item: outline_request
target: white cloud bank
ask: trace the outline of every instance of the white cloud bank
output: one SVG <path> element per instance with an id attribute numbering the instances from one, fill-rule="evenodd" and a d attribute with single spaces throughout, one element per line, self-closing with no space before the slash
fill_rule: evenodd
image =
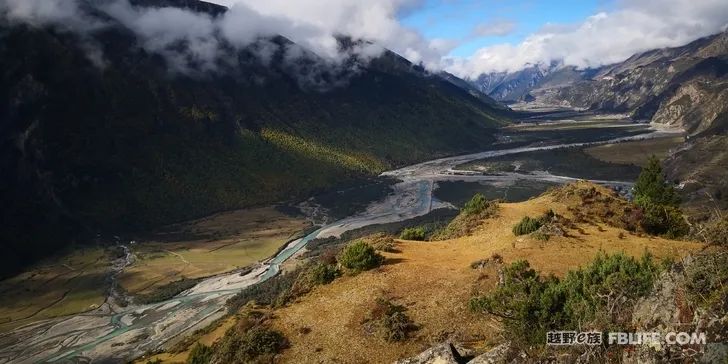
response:
<path id="1" fill-rule="evenodd" d="M 553 60 L 561 60 L 567 65 L 572 65 L 581 68 L 594 67 L 622 61 L 634 54 L 651 49 L 683 45 L 695 39 L 725 30 L 728 23 L 728 1 L 722 0 L 624 0 L 615 2 L 615 11 L 601 12 L 589 17 L 579 24 L 565 25 L 548 25 L 538 32 L 529 36 L 519 44 L 501 44 L 480 49 L 470 57 L 462 59 L 448 59 L 444 61 L 446 69 L 462 77 L 476 77 L 482 73 L 520 70 L 529 64 L 548 63 Z"/>
<path id="2" fill-rule="evenodd" d="M 65 27 L 72 31 L 89 32 L 104 26 L 79 12 L 79 4 L 84 1 L 100 4 L 113 17 L 139 34 L 143 47 L 171 58 L 179 55 L 179 41 L 188 45 L 179 67 L 191 60 L 203 67 L 214 68 L 222 41 L 240 47 L 247 46 L 259 39 L 280 34 L 334 63 L 354 53 L 365 59 L 380 54 L 383 47 L 393 50 L 413 62 L 420 63 L 431 69 L 445 69 L 461 77 L 476 77 L 482 73 L 519 70 L 530 64 L 548 63 L 554 60 L 580 67 L 593 67 L 621 61 L 638 52 L 661 47 L 682 45 L 699 37 L 725 30 L 728 19 L 728 0 L 616 0 L 610 10 L 593 15 L 578 24 L 549 24 L 520 43 L 495 45 L 480 49 L 468 58 L 451 58 L 446 55 L 463 40 L 445 39 L 427 39 L 419 32 L 403 25 L 399 20 L 402 14 L 416 9 L 425 3 L 421 0 L 209 0 L 231 8 L 224 16 L 216 17 L 174 8 L 142 8 L 129 6 L 128 0 L 0 0 L 0 18 L 26 22 L 37 26 L 48 24 Z M 468 38 L 506 34 L 513 29 L 515 23 L 501 21 L 481 23 Z M 341 35 L 371 41 L 375 44 L 362 44 L 347 52 L 342 52 L 335 38 Z M 259 48 L 260 54 L 265 59 L 265 46 Z M 303 51 L 298 49 L 288 53 L 292 56 Z"/>
<path id="3" fill-rule="evenodd" d="M 725 30 L 728 23 L 728 0 L 615 0 L 610 11 L 597 13 L 577 24 L 547 24 L 539 31 L 528 36 L 520 44 L 500 44 L 480 49 L 468 58 L 451 58 L 446 55 L 462 41 L 480 37 L 505 35 L 514 30 L 516 23 L 503 19 L 479 24 L 465 40 L 426 39 L 415 30 L 404 27 L 397 19 L 397 15 L 421 5 L 419 0 L 264 0 L 212 0 L 225 5 L 243 4 L 263 14 L 279 17 L 295 24 L 302 23 L 324 30 L 324 34 L 345 34 L 371 40 L 402 55 L 415 63 L 421 62 L 431 69 L 445 69 L 459 76 L 474 78 L 483 73 L 520 70 L 528 65 L 558 61 L 581 68 L 594 67 L 622 61 L 635 53 L 656 48 L 683 45 L 697 38 Z M 296 34 L 284 34 L 295 40 Z"/>
<path id="4" fill-rule="evenodd" d="M 256 43 L 262 39 L 282 34 L 304 48 L 322 57 L 334 65 L 354 54 L 362 61 L 381 54 L 383 47 L 391 48 L 412 62 L 421 63 L 432 69 L 439 68 L 442 56 L 458 44 L 446 39 L 426 39 L 416 31 L 402 26 L 397 18 L 401 14 L 419 6 L 421 0 L 264 0 L 211 0 L 230 9 L 225 14 L 218 17 L 173 7 L 151 7 L 131 6 L 128 0 L 0 0 L 0 19 L 40 26 L 51 25 L 86 35 L 103 27 L 104 23 L 81 10 L 90 4 L 135 32 L 139 37 L 140 45 L 150 51 L 164 55 L 176 69 L 184 71 L 190 62 L 204 69 L 215 69 L 223 42 L 242 48 L 255 43 L 263 59 L 271 55 L 273 49 Z M 348 36 L 366 41 L 342 52 L 337 37 Z M 294 57 L 306 53 L 302 49 L 291 47 L 287 56 Z M 180 51 L 179 44 L 185 44 L 184 52 Z"/>
<path id="5" fill-rule="evenodd" d="M 279 29 L 279 33 L 319 53 L 334 55 L 335 51 L 332 35 L 346 35 L 356 39 L 366 39 L 396 52 L 415 63 L 422 63 L 431 68 L 439 68 L 442 57 L 458 44 L 446 39 L 426 39 L 417 31 L 403 26 L 398 19 L 398 15 L 421 6 L 422 0 L 263 0 L 211 0 L 217 3 L 228 6 L 233 10 L 240 5 L 270 17 L 276 17 L 286 23 L 293 25 L 301 25 L 318 31 L 320 36 L 314 37 L 299 33 L 297 29 Z"/>

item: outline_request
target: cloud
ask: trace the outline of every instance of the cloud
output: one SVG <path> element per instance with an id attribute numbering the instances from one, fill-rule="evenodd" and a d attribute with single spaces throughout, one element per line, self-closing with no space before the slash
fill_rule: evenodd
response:
<path id="1" fill-rule="evenodd" d="M 322 54 L 335 55 L 335 44 L 332 40 L 332 35 L 345 35 L 357 39 L 364 39 L 396 52 L 416 63 L 422 63 L 432 68 L 438 68 L 445 50 L 450 51 L 452 44 L 442 39 L 427 40 L 416 30 L 405 27 L 399 22 L 398 17 L 422 5 L 422 0 L 299 0 L 295 1 L 285 0 L 215 0 L 219 3 L 231 6 L 231 10 L 241 5 L 267 16 L 275 17 L 294 27 L 307 27 L 307 31 L 297 28 L 286 29 L 279 27 L 280 33 L 316 52 Z M 311 33 L 312 29 L 318 31 L 318 35 Z"/>
<path id="2" fill-rule="evenodd" d="M 216 60 L 220 51 L 220 40 L 216 35 L 218 26 L 212 16 L 171 7 L 151 8 L 132 7 L 127 1 L 112 1 L 103 5 L 101 9 L 128 28 L 136 32 L 144 48 L 149 51 L 161 54 L 170 62 L 173 69 L 185 71 L 192 65 L 203 70 L 214 70 L 216 66 Z"/>
<path id="3" fill-rule="evenodd" d="M 512 21 L 504 20 L 496 20 L 483 23 L 477 24 L 471 32 L 471 37 L 505 36 L 512 33 L 516 28 L 516 23 Z"/>
<path id="4" fill-rule="evenodd" d="M 11 22 L 18 23 L 18 22 L 27 23 L 34 26 L 54 25 L 70 31 L 76 31 L 81 32 L 99 28 L 103 23 L 82 15 L 79 5 L 76 1 L 61 0 L 2 0 L 0 3 L 0 19 L 6 19 Z"/>
<path id="5" fill-rule="evenodd" d="M 230 48 L 251 51 L 265 64 L 270 63 L 276 53 L 285 61 L 284 67 L 304 85 L 315 88 L 325 88 L 327 82 L 335 84 L 357 72 L 360 64 L 380 55 L 385 50 L 380 44 L 365 41 L 355 42 L 343 48 L 340 42 L 342 36 L 366 39 L 371 33 L 359 33 L 357 24 L 365 25 L 372 19 L 382 16 L 386 17 L 380 25 L 398 31 L 393 20 L 397 12 L 411 5 L 412 1 L 402 1 L 402 7 L 383 1 L 376 7 L 366 8 L 352 1 L 337 8 L 336 18 L 329 18 L 324 22 L 316 20 L 311 12 L 308 17 L 295 17 L 263 7 L 252 8 L 243 2 L 231 3 L 228 11 L 221 15 L 212 15 L 175 7 L 158 7 L 134 6 L 127 0 L 0 0 L 0 22 L 23 23 L 36 27 L 50 26 L 79 35 L 79 43 L 96 65 L 103 66 L 106 62 L 101 51 L 93 36 L 95 31 L 120 24 L 137 35 L 139 45 L 146 50 L 164 56 L 171 70 L 188 74 L 218 70 L 221 64 L 232 64 L 237 58 L 229 53 Z M 296 45 L 276 43 L 270 40 L 277 35 L 283 35 L 294 41 Z M 402 38 L 426 42 L 410 32 Z M 409 55 L 413 58 L 418 58 L 413 47 Z M 347 62 L 355 57 L 359 62 Z M 359 22 L 351 24 L 344 19 Z M 270 5 L 282 7 L 282 3 Z"/>
<path id="6" fill-rule="evenodd" d="M 185 72 L 191 69 L 214 70 L 221 62 L 221 51 L 230 47 L 252 49 L 265 64 L 279 50 L 277 45 L 263 39 L 282 34 L 303 48 L 285 47 L 284 59 L 292 60 L 296 55 L 313 60 L 311 52 L 321 57 L 333 73 L 340 73 L 338 67 L 353 56 L 363 62 L 379 55 L 386 47 L 415 63 L 421 63 L 431 70 L 445 69 L 462 77 L 474 77 L 491 71 L 516 71 L 532 64 L 546 64 L 555 61 L 584 68 L 622 61 L 635 53 L 654 48 L 681 45 L 700 37 L 724 30 L 728 19 L 728 3 L 724 0 L 615 0 L 609 11 L 600 12 L 574 24 L 547 24 L 517 44 L 497 44 L 480 49 L 468 58 L 447 58 L 447 54 L 465 40 L 441 38 L 427 39 L 418 31 L 403 25 L 399 19 L 426 4 L 425 0 L 211 0 L 230 7 L 226 14 L 215 16 L 169 7 L 154 8 L 131 6 L 127 0 L 0 0 L 0 18 L 12 22 L 24 22 L 34 26 L 50 25 L 82 34 L 91 33 L 108 25 L 98 17 L 88 16 L 84 9 L 92 4 L 102 9 L 114 21 L 125 25 L 139 36 L 141 47 L 166 57 L 175 69 Z M 467 40 L 489 36 L 501 36 L 513 31 L 517 25 L 513 21 L 498 20 L 480 24 L 473 29 Z M 103 56 L 91 39 L 83 44 L 97 64 L 103 64 Z M 343 49 L 338 40 L 342 36 L 366 40 Z M 325 79 L 314 68 L 295 65 L 297 69 L 310 72 L 309 79 Z"/>
<path id="7" fill-rule="evenodd" d="M 651 49 L 683 45 L 695 39 L 725 30 L 728 23 L 728 2 L 721 0 L 620 0 L 615 5 L 614 10 L 595 14 L 576 24 L 551 24 L 528 36 L 519 44 L 499 44 L 480 49 L 468 58 L 452 58 L 444 61 L 445 68 L 458 76 L 474 78 L 483 73 L 519 70 L 530 64 L 544 64 L 554 61 L 561 61 L 565 64 L 582 68 L 599 66 L 622 61 L 634 54 Z"/>
<path id="8" fill-rule="evenodd" d="M 278 35 L 286 37 L 325 60 L 326 66 L 334 68 L 354 55 L 361 63 L 380 55 L 385 47 L 394 50 L 410 60 L 434 68 L 439 66 L 442 54 L 457 46 L 452 41 L 441 39 L 427 40 L 416 31 L 402 26 L 396 17 L 409 12 L 421 5 L 421 0 L 372 0 L 365 2 L 357 0 L 300 0 L 292 2 L 287 0 L 220 0 L 215 2 L 228 6 L 229 10 L 220 16 L 216 16 L 173 7 L 148 7 L 131 5 L 128 0 L 0 0 L 0 18 L 15 22 L 24 22 L 34 26 L 55 26 L 87 36 L 91 32 L 109 24 L 87 14 L 85 7 L 91 7 L 106 14 L 111 19 L 134 31 L 138 36 L 140 45 L 148 51 L 163 55 L 175 70 L 188 72 L 192 69 L 213 70 L 218 66 L 221 48 L 231 45 L 240 49 L 253 45 L 263 62 L 270 61 L 275 50 L 270 43 L 260 40 Z M 286 47 L 284 58 L 292 60 L 294 55 L 304 55 L 311 60 L 313 56 L 296 48 Z M 365 40 L 343 50 L 339 41 L 342 36 Z"/>

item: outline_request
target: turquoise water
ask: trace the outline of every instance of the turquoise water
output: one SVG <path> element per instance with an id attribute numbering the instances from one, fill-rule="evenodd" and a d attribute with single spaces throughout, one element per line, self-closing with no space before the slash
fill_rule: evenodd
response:
<path id="1" fill-rule="evenodd" d="M 269 262 L 270 266 L 263 276 L 261 278 L 260 282 L 263 282 L 275 276 L 280 270 L 280 265 L 305 246 L 309 242 L 317 237 L 326 227 L 322 227 L 317 230 L 307 235 L 303 238 L 297 243 L 293 246 L 283 250 L 277 255 Z"/>

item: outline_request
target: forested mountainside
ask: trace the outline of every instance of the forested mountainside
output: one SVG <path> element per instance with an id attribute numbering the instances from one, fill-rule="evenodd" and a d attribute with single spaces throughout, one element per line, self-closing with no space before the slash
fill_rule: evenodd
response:
<path id="1" fill-rule="evenodd" d="M 352 55 L 339 69 L 321 69 L 318 56 L 301 49 L 302 58 L 291 61 L 284 52 L 297 45 L 282 37 L 262 39 L 243 50 L 228 46 L 216 70 L 194 69 L 188 73 L 173 72 L 168 59 L 141 47 L 133 32 L 110 19 L 86 2 L 87 15 L 100 17 L 111 24 L 83 37 L 57 28 L 22 25 L 0 19 L 0 122 L 2 131 L 0 192 L 4 201 L 0 238 L 4 245 L 1 276 L 74 241 L 82 242 L 98 233 L 134 231 L 225 210 L 289 199 L 354 178 L 373 175 L 392 167 L 429 158 L 473 150 L 491 144 L 493 129 L 506 122 L 508 109 L 494 107 L 493 101 L 427 72 L 389 51 L 367 63 Z M 224 12 L 226 8 L 193 0 L 136 0 L 136 6 L 178 6 L 215 15 Z M 103 54 L 102 66 L 91 62 L 87 43 L 93 42 Z M 265 46 L 271 57 L 266 63 L 255 53 Z M 350 47 L 358 41 L 342 39 L 340 47 Z"/>

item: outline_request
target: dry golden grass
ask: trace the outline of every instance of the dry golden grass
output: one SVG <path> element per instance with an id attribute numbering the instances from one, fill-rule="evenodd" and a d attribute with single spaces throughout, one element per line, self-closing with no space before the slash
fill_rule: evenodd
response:
<path id="1" fill-rule="evenodd" d="M 603 145 L 586 148 L 585 152 L 595 158 L 608 162 L 623 164 L 632 164 L 642 166 L 646 163 L 649 157 L 654 154 L 661 159 L 668 155 L 670 150 L 680 145 L 684 142 L 684 137 L 681 136 L 677 137 L 672 137 L 660 138 Z"/>
<path id="2" fill-rule="evenodd" d="M 106 280 L 110 267 L 110 258 L 102 248 L 90 248 L 76 251 L 59 258 L 54 258 L 53 263 L 43 262 L 31 268 L 18 276 L 0 282 L 0 333 L 30 322 L 53 317 L 66 315 L 95 309 L 105 301 Z"/>
<path id="3" fill-rule="evenodd" d="M 388 362 L 418 353 L 428 346 L 450 337 L 480 350 L 497 341 L 498 326 L 484 316 L 471 313 L 467 308 L 467 303 L 473 292 L 490 289 L 495 283 L 496 267 L 478 270 L 470 268 L 470 263 L 499 253 L 507 264 L 518 259 L 527 259 L 536 270 L 561 276 L 570 270 L 588 263 L 601 250 L 611 253 L 622 251 L 633 256 L 640 256 L 647 250 L 658 257 L 682 256 L 703 245 L 692 242 L 674 241 L 652 237 L 631 235 L 625 231 L 605 224 L 576 224 L 581 231 L 573 230 L 565 237 L 556 236 L 545 242 L 527 236 L 515 237 L 510 229 L 525 215 L 538 216 L 550 209 L 566 217 L 572 217 L 567 205 L 575 202 L 564 198 L 557 202 L 550 194 L 521 203 L 503 203 L 497 217 L 485 220 L 472 236 L 438 242 L 421 242 L 399 241 L 397 245 L 398 253 L 384 253 L 388 262 L 381 268 L 351 277 L 343 277 L 328 285 L 319 287 L 296 302 L 275 312 L 274 327 L 284 333 L 291 343 L 291 347 L 282 353 L 282 362 L 298 363 L 307 362 L 339 362 L 343 363 Z M 376 298 L 384 295 L 409 308 L 407 313 L 420 328 L 409 341 L 402 343 L 388 343 L 363 331 L 361 324 Z M 591 184 L 579 181 L 578 188 L 592 188 Z M 600 192 L 609 193 L 597 185 Z M 620 239 L 620 232 L 626 236 Z"/>
<path id="4" fill-rule="evenodd" d="M 290 238 L 306 228 L 308 224 L 305 220 L 287 216 L 270 207 L 227 212 L 187 223 L 174 225 L 164 229 L 149 238 L 150 241 L 131 246 L 137 260 L 120 275 L 121 285 L 131 294 L 147 293 L 155 288 L 183 278 L 195 278 L 213 275 L 244 267 L 271 256 Z"/>

